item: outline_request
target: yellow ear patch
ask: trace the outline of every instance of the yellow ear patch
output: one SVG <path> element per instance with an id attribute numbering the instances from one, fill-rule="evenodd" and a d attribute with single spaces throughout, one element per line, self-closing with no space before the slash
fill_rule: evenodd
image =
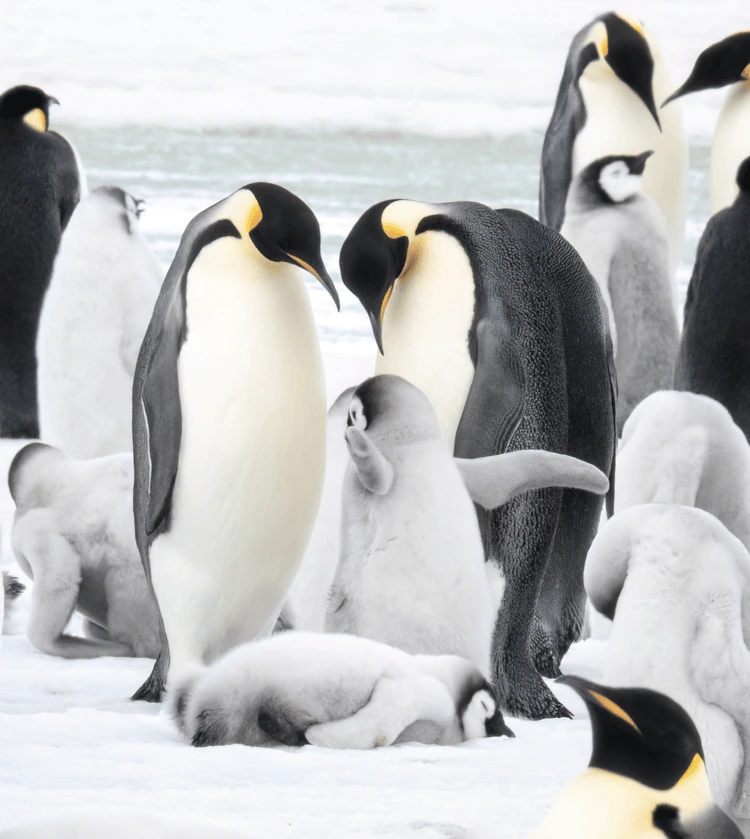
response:
<path id="1" fill-rule="evenodd" d="M 750 81 L 750 64 L 748 64 L 744 69 L 741 74 L 742 78 L 748 81 Z"/>
<path id="2" fill-rule="evenodd" d="M 608 37 L 606 33 L 599 44 L 599 52 L 601 58 L 606 58 L 608 54 Z"/>
<path id="3" fill-rule="evenodd" d="M 381 324 L 382 324 L 387 306 L 391 296 L 393 289 L 392 285 L 387 291 L 382 302 L 381 306 L 379 319 Z"/>
<path id="4" fill-rule="evenodd" d="M 403 237 L 407 235 L 403 228 L 393 223 L 384 221 L 383 220 L 382 225 L 384 231 L 388 237 L 394 239 Z"/>
<path id="5" fill-rule="evenodd" d="M 246 227 L 248 232 L 252 231 L 261 221 L 263 217 L 262 211 L 257 200 L 255 200 L 248 214 L 246 222 Z"/>
<path id="6" fill-rule="evenodd" d="M 611 700 L 601 694 L 594 691 L 588 691 L 591 696 L 606 710 L 615 716 L 621 719 L 631 726 L 637 731 L 639 731 L 638 727 L 633 720 L 621 707 Z"/>
<path id="7" fill-rule="evenodd" d="M 47 121 L 43 111 L 38 108 L 30 111 L 23 117 L 23 121 L 31 128 L 42 133 L 47 132 Z"/>
<path id="8" fill-rule="evenodd" d="M 642 23 L 638 20 L 632 17 L 622 13 L 617 12 L 617 16 L 619 17 L 629 25 L 640 35 L 645 38 L 645 31 Z"/>
<path id="9" fill-rule="evenodd" d="M 704 765 L 700 755 L 696 753 L 690 765 L 680 780 L 678 781 L 677 786 L 690 780 Z"/>

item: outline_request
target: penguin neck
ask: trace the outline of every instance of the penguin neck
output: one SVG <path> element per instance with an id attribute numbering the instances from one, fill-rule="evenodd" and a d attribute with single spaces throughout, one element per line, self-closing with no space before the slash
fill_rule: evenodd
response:
<path id="1" fill-rule="evenodd" d="M 462 246 L 453 236 L 441 231 L 427 231 L 414 238 L 410 245 L 410 259 L 406 270 L 396 282 L 383 319 L 383 337 L 384 355 L 379 355 L 376 362 L 376 374 L 398 374 L 420 389 L 427 396 L 437 415 L 441 431 L 452 452 L 457 428 L 474 374 L 474 368 L 468 351 L 468 339 L 474 315 L 475 285 L 469 258 Z"/>
<path id="2" fill-rule="evenodd" d="M 750 130 L 750 82 L 743 81 L 731 85 L 727 93 L 717 122 L 712 145 L 711 164 L 711 211 L 715 213 L 731 204 L 737 195 L 736 176 L 740 164 L 750 153 L 750 142 L 748 138 Z"/>

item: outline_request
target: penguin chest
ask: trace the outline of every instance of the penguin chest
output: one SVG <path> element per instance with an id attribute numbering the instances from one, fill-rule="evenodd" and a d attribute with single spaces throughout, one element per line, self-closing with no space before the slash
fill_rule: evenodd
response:
<path id="1" fill-rule="evenodd" d="M 308 539 L 320 499 L 325 461 L 325 401 L 321 357 L 307 293 L 295 267 L 277 269 L 278 276 L 253 278 L 229 276 L 212 279 L 212 283 L 187 283 L 187 337 L 177 362 L 183 433 L 173 498 L 172 527 L 163 538 L 170 540 L 171 555 L 186 566 L 209 572 L 216 585 L 231 580 L 224 597 L 246 601 L 248 585 L 258 592 L 264 603 L 279 599 L 291 580 Z"/>
<path id="2" fill-rule="evenodd" d="M 468 256 L 456 239 L 443 232 L 431 231 L 416 236 L 410 248 L 410 261 L 402 275 L 395 284 L 383 318 L 383 339 L 384 355 L 378 355 L 375 373 L 400 375 L 424 392 L 435 410 L 444 436 L 452 453 L 456 431 L 474 375 L 474 368 L 469 354 L 468 339 L 474 315 L 475 297 L 475 283 Z"/>
<path id="3" fill-rule="evenodd" d="M 739 166 L 750 153 L 750 83 L 743 82 L 732 86 L 728 93 L 718 120 L 713 142 L 711 158 L 711 211 L 715 213 L 733 203 L 737 195 L 736 177 Z"/>

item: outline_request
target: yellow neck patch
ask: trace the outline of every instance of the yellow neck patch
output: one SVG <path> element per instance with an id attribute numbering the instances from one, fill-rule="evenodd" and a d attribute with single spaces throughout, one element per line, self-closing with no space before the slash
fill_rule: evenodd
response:
<path id="1" fill-rule="evenodd" d="M 608 54 L 608 36 L 606 33 L 599 44 L 599 52 L 601 58 L 606 58 Z"/>
<path id="2" fill-rule="evenodd" d="M 392 222 L 382 221 L 382 228 L 388 237 L 394 239 L 400 238 L 407 235 L 405 231 L 398 225 Z"/>
<path id="3" fill-rule="evenodd" d="M 588 691 L 591 696 L 608 712 L 621 719 L 637 731 L 639 731 L 638 727 L 633 720 L 621 707 L 611 700 L 601 694 L 594 691 Z"/>
<path id="4" fill-rule="evenodd" d="M 748 64 L 744 69 L 741 74 L 741 77 L 747 81 L 750 81 L 750 64 Z"/>
<path id="5" fill-rule="evenodd" d="M 702 769 L 704 765 L 700 755 L 696 753 L 690 765 L 682 777 L 675 786 L 678 787 L 682 784 L 686 783 Z"/>
<path id="6" fill-rule="evenodd" d="M 253 204 L 250 209 L 246 221 L 246 228 L 248 232 L 252 231 L 261 221 L 263 217 L 262 211 L 257 200 L 254 200 Z"/>
<path id="7" fill-rule="evenodd" d="M 30 111 L 23 117 L 23 120 L 29 127 L 44 134 L 47 130 L 47 121 L 43 111 L 38 108 Z"/>

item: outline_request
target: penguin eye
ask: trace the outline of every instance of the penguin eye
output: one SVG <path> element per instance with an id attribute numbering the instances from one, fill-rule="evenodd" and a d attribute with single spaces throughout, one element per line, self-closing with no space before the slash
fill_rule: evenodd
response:
<path id="1" fill-rule="evenodd" d="M 365 415 L 363 405 L 359 399 L 355 398 L 350 405 L 347 423 L 349 427 L 353 426 L 363 430 L 367 428 L 367 419 Z"/>

